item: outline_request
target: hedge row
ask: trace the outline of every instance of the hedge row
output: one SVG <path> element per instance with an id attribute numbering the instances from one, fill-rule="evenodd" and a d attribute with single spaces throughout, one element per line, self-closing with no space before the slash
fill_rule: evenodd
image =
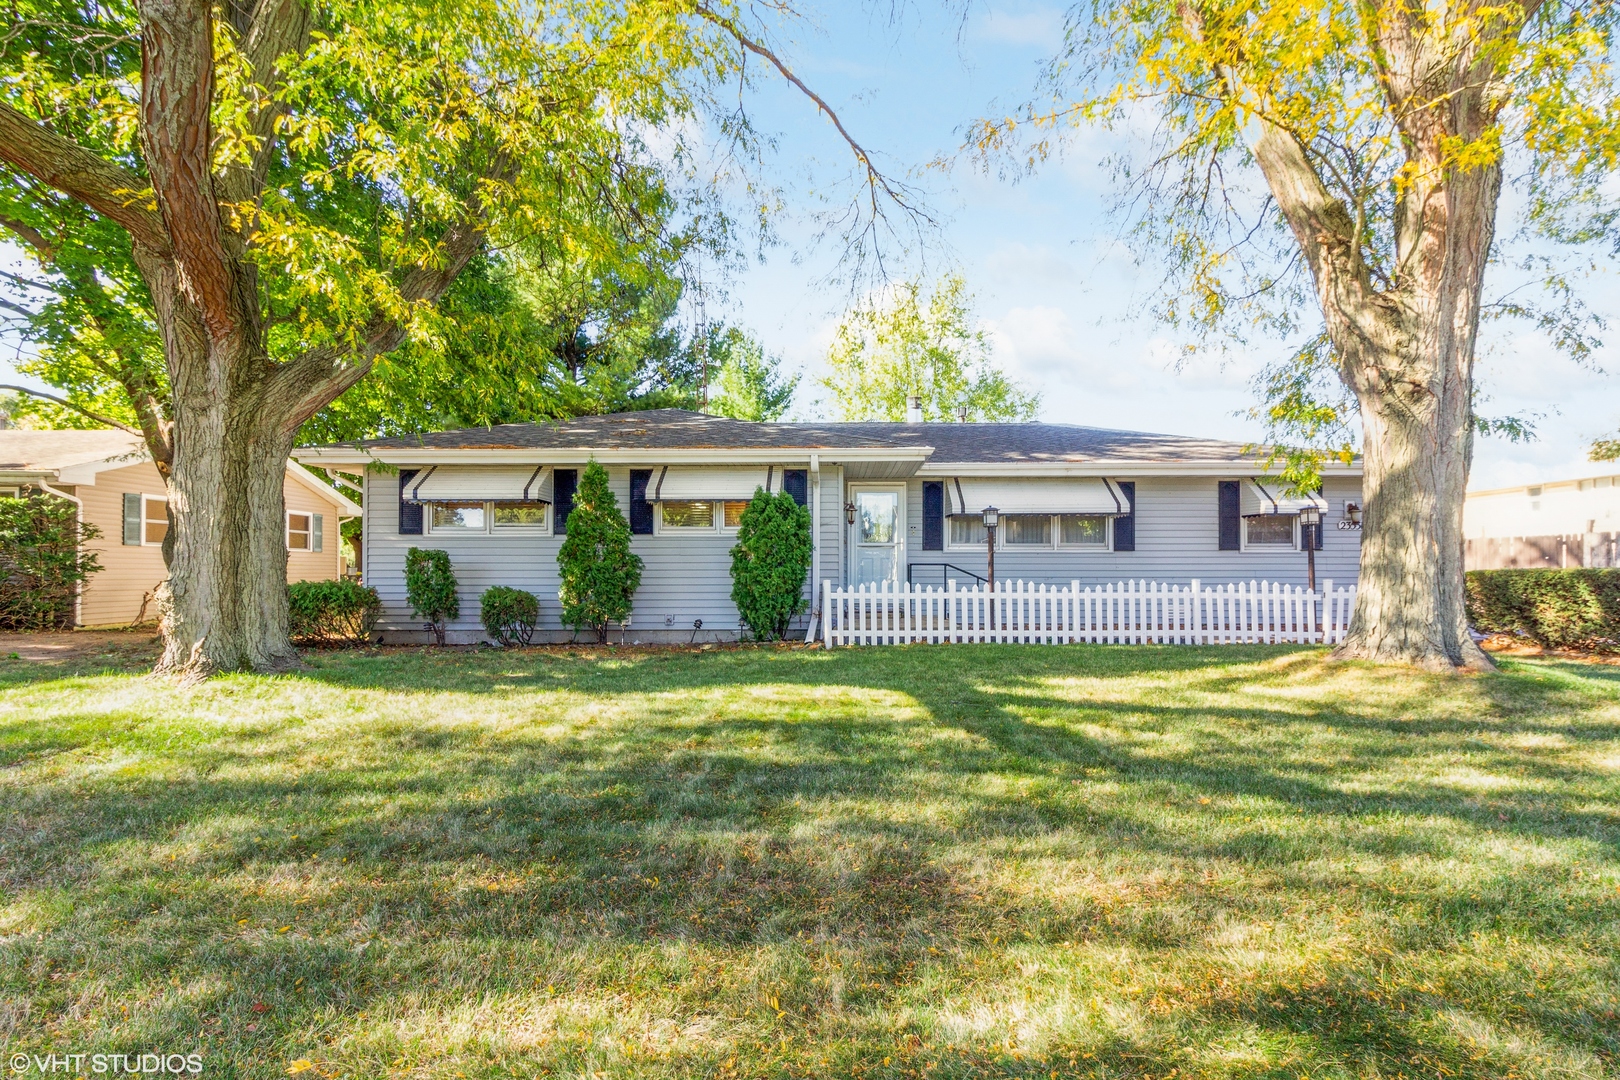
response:
<path id="1" fill-rule="evenodd" d="M 1522 634 L 1541 646 L 1609 651 L 1620 651 L 1620 569 L 1515 569 L 1472 571 L 1466 574 L 1467 608 L 1471 625 L 1483 632 Z"/>

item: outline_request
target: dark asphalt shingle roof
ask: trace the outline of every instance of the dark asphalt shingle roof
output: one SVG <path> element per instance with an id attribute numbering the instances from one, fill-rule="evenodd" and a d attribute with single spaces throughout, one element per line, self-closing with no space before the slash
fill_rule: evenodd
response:
<path id="1" fill-rule="evenodd" d="M 999 463 L 1116 460 L 1176 462 L 1191 461 L 1251 460 L 1255 454 L 1240 443 L 1051 423 L 760 423 L 734 420 L 680 409 L 658 409 L 535 423 L 501 425 L 369 440 L 349 445 L 372 449 L 631 449 L 802 449 L 819 450 L 935 447 L 929 462 Z"/>

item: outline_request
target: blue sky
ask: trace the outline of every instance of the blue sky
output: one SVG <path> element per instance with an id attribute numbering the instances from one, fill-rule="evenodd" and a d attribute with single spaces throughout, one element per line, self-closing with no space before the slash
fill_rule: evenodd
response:
<path id="1" fill-rule="evenodd" d="M 961 269 L 1006 370 L 1043 396 L 1043 420 L 1249 440 L 1260 436 L 1258 425 L 1240 415 L 1254 402 L 1248 383 L 1259 366 L 1284 350 L 1282 343 L 1223 361 L 1201 355 L 1174 371 L 1181 343 L 1141 311 L 1157 279 L 1118 241 L 1119 223 L 1110 216 L 1110 178 L 1098 163 L 1113 145 L 1103 133 L 1080 133 L 1063 159 L 1016 185 L 960 165 L 946 172 L 924 166 L 958 150 L 963 126 L 980 115 L 1001 115 L 1028 97 L 1062 30 L 1062 8 L 1022 2 L 977 3 L 964 20 L 959 4 L 911 5 L 891 19 L 890 2 L 822 0 L 775 42 L 800 75 L 836 108 L 848 127 L 895 174 L 914 174 L 942 222 L 928 249 L 928 270 Z M 849 172 L 850 154 L 811 103 L 779 80 L 764 76 L 748 104 L 757 126 L 779 138 L 771 174 L 786 185 L 787 213 L 778 221 L 782 242 L 730 281 L 727 301 L 708 305 L 708 315 L 741 323 L 806 376 L 800 411 L 811 411 L 821 356 L 850 293 L 825 283 L 839 251 L 833 243 L 813 243 L 814 194 Z M 1584 446 L 1592 437 L 1620 430 L 1620 400 L 1608 374 L 1575 366 L 1525 327 L 1488 329 L 1480 365 L 1488 412 L 1542 413 L 1539 440 L 1523 446 L 1485 439 L 1477 445 L 1473 487 L 1491 487 L 1614 470 L 1584 462 Z M 1620 293 L 1610 275 L 1588 282 L 1587 299 L 1611 318 L 1620 341 Z M 1620 349 L 1610 343 L 1599 366 L 1620 367 Z M 15 373 L 0 359 L 0 381 L 16 381 Z M 15 252 L 0 249 L 0 261 L 12 262 Z"/>
<path id="2" fill-rule="evenodd" d="M 1241 415 L 1254 402 L 1248 383 L 1258 367 L 1284 350 L 1282 344 L 1225 361 L 1200 355 L 1178 372 L 1171 366 L 1183 342 L 1149 319 L 1142 306 L 1159 279 L 1119 242 L 1120 223 L 1111 215 L 1111 179 L 1099 161 L 1113 146 L 1110 135 L 1080 132 L 1063 159 L 1016 185 L 959 165 L 948 174 L 922 173 L 944 222 L 935 239 L 932 270 L 953 264 L 964 273 L 1005 368 L 1043 396 L 1043 420 L 1245 439 L 1258 438 L 1260 427 Z M 827 1 L 785 46 L 800 74 L 837 109 L 852 133 L 900 173 L 958 151 L 964 125 L 980 115 L 1002 115 L 1033 92 L 1040 67 L 1061 35 L 1063 8 L 1014 2 L 975 5 L 964 22 L 959 10 L 913 7 L 891 22 L 888 4 Z M 1527 327 L 1488 327 L 1480 358 L 1487 413 L 1540 413 L 1539 440 L 1526 445 L 1486 439 L 1477 444 L 1473 487 L 1492 487 L 1616 469 L 1585 462 L 1584 447 L 1590 438 L 1620 429 L 1620 400 L 1609 376 L 1562 359 Z M 837 251 L 831 244 L 809 248 L 809 229 L 788 221 L 782 230 L 792 246 L 774 251 L 733 283 L 729 313 L 813 380 L 847 294 L 822 284 Z M 823 180 L 845 169 L 846 152 L 812 105 L 787 88 L 763 86 L 752 103 L 756 122 L 782 136 L 778 159 L 784 178 L 809 172 Z M 1585 296 L 1620 329 L 1620 293 L 1611 275 L 1589 281 Z M 1616 368 L 1620 352 L 1611 341 L 1598 366 Z"/>

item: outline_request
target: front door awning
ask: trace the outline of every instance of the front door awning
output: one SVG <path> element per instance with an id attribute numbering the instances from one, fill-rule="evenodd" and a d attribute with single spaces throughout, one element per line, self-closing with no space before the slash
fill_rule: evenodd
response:
<path id="1" fill-rule="evenodd" d="M 1252 478 L 1242 484 L 1241 497 L 1241 515 L 1246 517 L 1270 515 L 1297 515 L 1304 507 L 1314 506 L 1324 513 L 1328 511 L 1328 503 L 1318 494 L 1284 495 L 1284 483 L 1273 478 Z"/>

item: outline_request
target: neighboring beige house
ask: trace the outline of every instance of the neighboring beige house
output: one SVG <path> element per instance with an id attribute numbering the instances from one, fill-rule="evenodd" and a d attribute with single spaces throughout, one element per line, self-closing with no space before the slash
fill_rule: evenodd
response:
<path id="1" fill-rule="evenodd" d="M 140 437 L 118 430 L 0 430 L 0 496 L 36 491 L 72 500 L 80 506 L 81 520 L 99 527 L 101 536 L 87 544 L 99 557 L 101 570 L 91 578 L 79 598 L 75 622 L 80 626 L 128 625 L 141 614 L 143 601 L 167 575 L 161 548 L 168 527 L 165 486 Z M 339 526 L 342 519 L 361 515 L 361 508 L 296 463 L 289 461 L 284 488 L 287 513 L 288 581 L 336 579 L 344 572 Z M 154 615 L 149 603 L 144 616 Z"/>
<path id="2" fill-rule="evenodd" d="M 1465 561 L 1468 569 L 1536 567 L 1616 566 L 1620 536 L 1620 475 L 1546 481 L 1539 484 L 1467 492 L 1464 513 Z"/>

